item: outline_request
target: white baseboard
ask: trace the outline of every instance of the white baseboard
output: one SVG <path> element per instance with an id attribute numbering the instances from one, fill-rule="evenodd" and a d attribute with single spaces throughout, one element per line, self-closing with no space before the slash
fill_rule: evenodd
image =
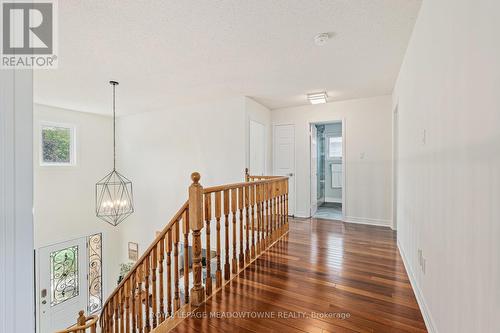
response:
<path id="1" fill-rule="evenodd" d="M 300 218 L 309 218 L 310 216 L 311 215 L 307 213 L 307 214 L 304 212 L 298 212 L 298 211 L 294 213 L 294 216 Z"/>
<path id="2" fill-rule="evenodd" d="M 392 221 L 390 220 L 379 219 L 363 218 L 347 216 L 345 216 L 343 220 L 344 222 L 362 224 L 378 226 L 391 227 L 392 229 Z"/>
<path id="3" fill-rule="evenodd" d="M 423 317 L 427 329 L 429 333 L 438 333 L 430 312 L 426 302 L 420 289 L 416 281 L 413 271 L 410 266 L 406 256 L 398 239 L 397 241 L 397 245 L 404 265 L 408 276 L 418 304 Z"/>
<path id="4" fill-rule="evenodd" d="M 326 197 L 325 200 L 325 202 L 338 203 L 342 203 L 342 198 L 336 198 L 330 197 Z"/>

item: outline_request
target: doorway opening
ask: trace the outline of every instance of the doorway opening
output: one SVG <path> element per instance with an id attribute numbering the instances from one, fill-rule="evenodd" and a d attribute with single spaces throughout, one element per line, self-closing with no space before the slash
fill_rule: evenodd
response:
<path id="1" fill-rule="evenodd" d="M 337 122 L 321 123 L 311 124 L 311 216 L 317 218 L 337 220 L 343 220 L 344 216 L 344 170 L 344 132 L 342 120 Z"/>

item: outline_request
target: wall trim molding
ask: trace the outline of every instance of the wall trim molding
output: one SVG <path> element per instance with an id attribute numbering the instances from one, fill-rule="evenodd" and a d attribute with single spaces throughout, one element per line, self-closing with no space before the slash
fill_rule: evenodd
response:
<path id="1" fill-rule="evenodd" d="M 303 218 L 309 218 L 311 217 L 310 214 L 307 213 L 303 211 L 296 211 L 294 215 L 294 217 Z"/>
<path id="2" fill-rule="evenodd" d="M 342 203 L 342 198 L 336 198 L 330 197 L 326 197 L 325 200 L 325 202 L 336 203 Z"/>
<path id="3" fill-rule="evenodd" d="M 33 209 L 33 166 L 32 75 L 32 71 L 3 70 L 0 79 L 0 158 L 0 294 L 0 332 L 35 332 L 34 294 Z"/>
<path id="4" fill-rule="evenodd" d="M 359 217 L 345 216 L 343 220 L 345 222 L 352 223 L 370 225 L 377 226 L 390 227 L 392 230 L 392 222 L 391 220 L 381 219 L 363 218 Z"/>
<path id="5" fill-rule="evenodd" d="M 429 333 L 438 333 L 436 326 L 421 290 L 417 283 L 415 276 L 408 261 L 402 246 L 398 237 L 397 242 L 397 246 L 405 268 L 408 276 L 418 304 L 424 320 L 426 327 Z"/>

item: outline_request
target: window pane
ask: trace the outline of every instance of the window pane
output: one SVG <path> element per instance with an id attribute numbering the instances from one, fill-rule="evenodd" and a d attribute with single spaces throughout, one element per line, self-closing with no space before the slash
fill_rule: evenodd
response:
<path id="1" fill-rule="evenodd" d="M 88 310 L 89 314 L 95 313 L 101 309 L 102 305 L 102 238 L 102 234 L 96 234 L 89 237 L 88 241 L 89 259 L 89 299 Z"/>
<path id="2" fill-rule="evenodd" d="M 51 127 L 47 126 L 42 128 L 42 146 L 43 162 L 48 163 L 71 163 L 71 132 L 70 128 L 58 127 Z"/>
<path id="3" fill-rule="evenodd" d="M 75 246 L 57 251 L 51 253 L 50 257 L 51 263 L 51 306 L 59 304 L 78 295 L 79 293 L 78 268 L 78 246 Z"/>
<path id="4" fill-rule="evenodd" d="M 342 156 L 342 137 L 330 137 L 329 140 L 329 157 L 332 158 L 341 158 Z"/>

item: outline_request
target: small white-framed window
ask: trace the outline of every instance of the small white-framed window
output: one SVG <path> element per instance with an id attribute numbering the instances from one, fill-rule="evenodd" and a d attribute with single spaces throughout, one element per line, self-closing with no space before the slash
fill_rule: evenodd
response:
<path id="1" fill-rule="evenodd" d="M 328 158 L 331 159 L 337 159 L 342 158 L 342 137 L 329 137 L 328 140 Z"/>
<path id="2" fill-rule="evenodd" d="M 42 122 L 40 126 L 40 165 L 45 166 L 71 166 L 76 164 L 75 126 L 71 125 L 45 122 Z"/>

